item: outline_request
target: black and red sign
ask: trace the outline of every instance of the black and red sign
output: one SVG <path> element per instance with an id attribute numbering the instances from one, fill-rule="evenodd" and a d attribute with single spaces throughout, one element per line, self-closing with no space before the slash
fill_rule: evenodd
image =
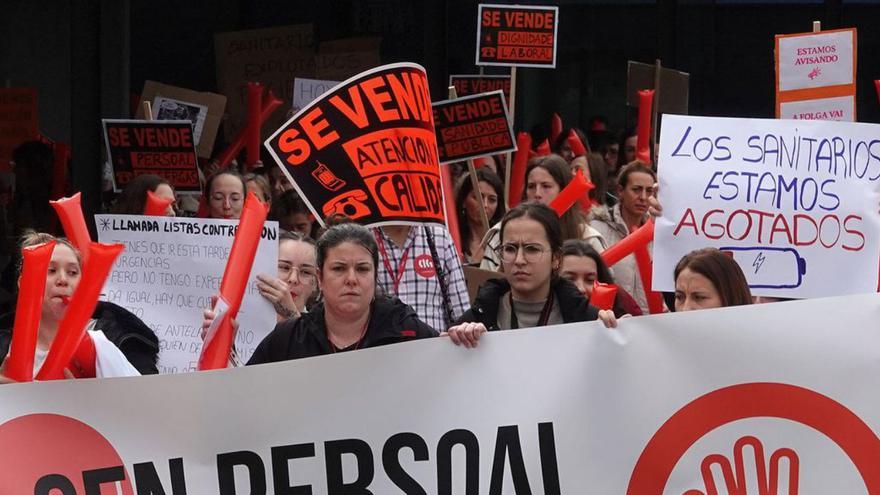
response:
<path id="1" fill-rule="evenodd" d="M 465 160 L 483 156 L 515 151 L 516 147 L 513 132 L 509 121 L 503 93 L 498 91 L 438 102 L 433 105 L 435 128 L 441 164 Z"/>
<path id="2" fill-rule="evenodd" d="M 500 90 L 502 91 L 506 102 L 510 101 L 511 75 L 483 75 L 475 74 L 473 75 L 450 75 L 449 85 L 455 88 L 457 96 L 460 97 Z"/>
<path id="3" fill-rule="evenodd" d="M 168 180 L 177 191 L 200 191 L 195 144 L 193 138 L 193 130 L 191 121 L 169 121 L 117 120 L 103 119 L 105 141 L 109 159 L 113 169 L 114 185 L 117 191 L 123 189 L 134 177 L 144 174 L 155 174 Z"/>
<path id="4" fill-rule="evenodd" d="M 476 65 L 541 67 L 548 68 L 555 68 L 556 38 L 558 23 L 558 7 L 511 5 L 480 4 L 478 14 Z"/>
<path id="5" fill-rule="evenodd" d="M 416 64 L 400 63 L 375 68 L 349 79 L 305 107 L 266 140 L 265 144 L 318 219 L 337 213 L 342 214 L 363 225 L 377 225 L 399 223 L 445 223 L 443 195 L 428 81 L 424 69 Z"/>

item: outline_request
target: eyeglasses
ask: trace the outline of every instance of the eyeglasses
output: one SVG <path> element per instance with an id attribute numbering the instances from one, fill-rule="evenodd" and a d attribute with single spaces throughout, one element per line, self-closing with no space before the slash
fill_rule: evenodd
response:
<path id="1" fill-rule="evenodd" d="M 284 264 L 280 264 L 278 268 L 280 274 L 285 275 L 287 279 L 291 274 L 295 273 L 301 284 L 310 285 L 315 283 L 317 279 L 317 273 L 316 268 L 308 266 L 297 267 Z"/>
<path id="2" fill-rule="evenodd" d="M 529 263 L 534 263 L 540 261 L 545 253 L 550 249 L 542 245 L 534 243 L 526 244 L 520 244 L 506 243 L 495 248 L 495 252 L 504 263 L 512 263 L 516 260 L 518 252 L 522 250 L 525 261 Z"/>

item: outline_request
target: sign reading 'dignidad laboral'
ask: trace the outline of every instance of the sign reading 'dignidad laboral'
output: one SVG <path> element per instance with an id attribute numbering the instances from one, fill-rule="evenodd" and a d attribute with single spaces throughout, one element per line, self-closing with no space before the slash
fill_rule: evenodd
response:
<path id="1" fill-rule="evenodd" d="M 877 291 L 880 223 L 880 126 L 862 123 L 694 117 L 668 115 L 663 118 L 659 166 L 660 200 L 664 212 L 656 222 L 654 253 L 654 290 L 674 291 L 673 268 L 682 256 L 693 249 L 715 246 L 735 258 L 745 274 L 753 294 L 780 297 L 817 297 Z"/>
<path id="2" fill-rule="evenodd" d="M 160 339 L 159 373 L 195 371 L 202 346 L 201 329 L 204 309 L 211 307 L 211 296 L 219 293 L 222 278 L 238 224 L 236 220 L 206 219 L 125 215 L 96 215 L 99 243 L 123 243 L 126 249 L 117 259 L 104 287 L 102 299 L 125 307 L 146 323 Z M 276 325 L 276 314 L 271 304 L 259 294 L 256 284 L 256 274 L 277 275 L 278 222 L 267 221 L 264 226 L 244 298 L 237 319 L 240 325 L 234 347 L 243 361 L 249 359 L 256 347 Z"/>

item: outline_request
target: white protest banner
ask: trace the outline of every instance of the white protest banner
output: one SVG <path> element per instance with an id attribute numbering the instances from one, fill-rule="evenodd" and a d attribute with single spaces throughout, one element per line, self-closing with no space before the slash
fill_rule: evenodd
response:
<path id="1" fill-rule="evenodd" d="M 781 297 L 815 297 L 870 292 L 877 290 L 880 244 L 880 125 L 840 122 L 692 117 L 665 115 L 662 125 L 659 168 L 660 198 L 664 215 L 655 222 L 653 290 L 674 291 L 673 268 L 681 257 L 692 250 L 711 246 L 729 252 L 743 269 L 753 294 Z"/>
<path id="2" fill-rule="evenodd" d="M 296 113 L 313 101 L 338 84 L 340 81 L 321 80 L 302 78 L 294 78 L 292 102 L 292 112 Z"/>
<path id="3" fill-rule="evenodd" d="M 211 296 L 219 293 L 220 285 L 237 226 L 237 220 L 230 220 L 120 215 L 95 215 L 100 243 L 125 243 L 126 249 L 117 259 L 103 290 L 104 300 L 123 306 L 144 321 L 156 334 L 160 341 L 159 373 L 176 373 L 196 370 L 202 346 L 201 331 L 204 309 L 211 306 Z M 256 274 L 277 275 L 278 237 L 278 223 L 266 221 L 238 318 L 240 326 L 235 343 L 236 351 L 244 361 L 250 358 L 257 346 L 276 324 L 276 314 L 271 304 L 259 294 L 256 284 Z"/>
<path id="4" fill-rule="evenodd" d="M 852 122 L 855 121 L 854 108 L 855 110 L 855 97 L 851 95 L 847 96 L 815 99 L 811 100 L 803 100 L 781 103 L 780 110 L 780 118 L 785 119 L 808 120 L 828 120 Z"/>
<path id="5" fill-rule="evenodd" d="M 494 333 L 484 336 L 478 349 L 455 347 L 445 337 L 302 360 L 237 369 L 179 375 L 5 385 L 0 388 L 1 493 L 55 495 L 61 486 L 74 486 L 77 493 L 108 493 L 117 479 L 125 494 L 263 494 L 267 493 L 388 494 L 565 494 L 690 495 L 724 493 L 880 494 L 880 399 L 875 392 L 880 374 L 880 296 L 876 294 L 629 318 L 612 332 L 596 322 Z M 752 488 L 767 485 L 779 488 L 767 492 Z"/>

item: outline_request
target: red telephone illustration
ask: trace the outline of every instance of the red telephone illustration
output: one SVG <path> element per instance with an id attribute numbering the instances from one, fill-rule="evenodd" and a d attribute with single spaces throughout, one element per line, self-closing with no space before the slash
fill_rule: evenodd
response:
<path id="1" fill-rule="evenodd" d="M 357 189 L 340 194 L 325 203 L 322 209 L 324 215 L 327 216 L 334 214 L 342 214 L 347 216 L 353 220 L 369 215 L 371 212 L 368 206 L 364 203 L 368 198 L 367 194 L 361 189 Z"/>

